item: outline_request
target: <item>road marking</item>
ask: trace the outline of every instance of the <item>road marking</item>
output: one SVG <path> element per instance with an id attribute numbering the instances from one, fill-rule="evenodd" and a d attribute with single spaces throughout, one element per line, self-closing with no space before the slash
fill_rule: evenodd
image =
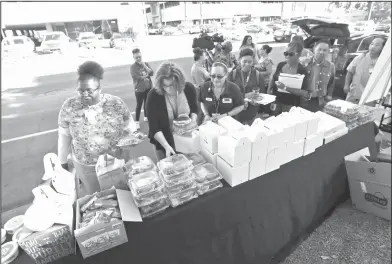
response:
<path id="1" fill-rule="evenodd" d="M 51 133 L 56 132 L 59 130 L 57 129 L 51 129 L 53 130 L 49 130 L 40 132 L 27 135 L 19 137 L 11 138 L 12 139 L 3 140 L 2 139 L 1 144 L 12 142 L 25 139 L 39 136 Z M 134 112 L 130 113 L 133 115 L 136 113 Z M 144 113 L 144 110 L 141 110 L 142 113 Z"/>

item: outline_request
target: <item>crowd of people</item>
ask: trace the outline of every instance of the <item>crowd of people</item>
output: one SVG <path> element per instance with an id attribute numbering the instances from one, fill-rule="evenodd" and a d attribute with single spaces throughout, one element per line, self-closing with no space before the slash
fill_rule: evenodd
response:
<path id="1" fill-rule="evenodd" d="M 194 47 L 194 64 L 191 70 L 192 80 L 187 81 L 183 70 L 175 63 L 165 62 L 154 72 L 150 65 L 142 60 L 142 52 L 138 49 L 133 50 L 134 63 L 129 67 L 135 88 L 136 106 L 136 116 L 134 120 L 127 106 L 121 98 L 103 93 L 100 83 L 103 77 L 104 70 L 98 63 L 89 61 L 81 65 L 78 70 L 77 90 L 78 95 L 66 100 L 60 110 L 58 121 L 59 128 L 58 151 L 63 168 L 68 169 L 67 157 L 71 155 L 82 188 L 89 194 L 99 186 L 95 174 L 95 165 L 100 154 L 107 153 L 118 158 L 128 158 L 130 154 L 116 146 L 116 139 L 123 133 L 131 133 L 140 128 L 139 121 L 142 107 L 144 103 L 144 120 L 149 122 L 149 138 L 159 160 L 176 153 L 173 135 L 173 120 L 183 116 L 188 116 L 199 125 L 210 120 L 218 120 L 225 116 L 230 116 L 245 124 L 252 124 L 258 113 L 266 116 L 279 114 L 284 111 L 289 111 L 292 106 L 300 106 L 313 112 L 321 110 L 327 101 L 332 100 L 335 83 L 335 65 L 326 58 L 330 48 L 330 42 L 322 39 L 315 44 L 313 52 L 304 48 L 303 39 L 297 36 L 286 47 L 284 53 L 285 61 L 273 62 L 269 55 L 273 49 L 265 44 L 259 50 L 249 36 L 245 36 L 240 49 L 238 58 L 232 53 L 232 45 L 229 41 L 217 46 L 212 54 Z M 344 89 L 348 93 L 347 100 L 357 103 L 387 39 L 377 38 L 370 45 L 369 52 L 355 58 L 348 68 L 348 72 Z M 280 73 L 304 75 L 301 89 L 290 88 L 278 81 Z M 267 107 L 254 104 L 245 99 L 256 93 L 268 93 L 276 96 L 276 101 Z M 212 60 L 210 67 L 205 68 L 205 62 Z M 277 68 L 273 71 L 275 62 Z M 155 74 L 155 80 L 150 79 Z"/>

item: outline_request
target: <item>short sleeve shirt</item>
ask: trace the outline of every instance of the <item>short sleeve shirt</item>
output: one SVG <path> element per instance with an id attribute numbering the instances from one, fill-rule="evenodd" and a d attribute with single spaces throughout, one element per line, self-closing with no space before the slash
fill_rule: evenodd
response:
<path id="1" fill-rule="evenodd" d="M 212 82 L 207 82 L 201 87 L 199 101 L 205 105 L 207 109 L 210 116 L 213 114 L 225 114 L 229 112 L 233 109 L 239 106 L 244 105 L 244 100 L 242 96 L 241 92 L 238 86 L 234 83 L 226 81 L 224 90 L 219 99 L 215 97 L 212 86 Z"/>
<path id="2" fill-rule="evenodd" d="M 121 136 L 126 123 L 130 118 L 130 112 L 125 102 L 118 97 L 106 94 L 102 94 L 102 99 L 98 104 L 91 106 L 83 106 L 79 96 L 68 99 L 64 102 L 59 114 L 58 121 L 59 129 L 60 133 L 66 133 L 72 137 L 72 152 L 77 161 L 83 164 L 90 165 L 95 164 L 99 156 L 110 148 L 115 146 L 118 140 Z"/>
<path id="3" fill-rule="evenodd" d="M 197 87 L 201 86 L 207 79 L 208 75 L 208 73 L 205 68 L 196 64 L 194 64 L 191 69 L 191 74 L 194 85 Z"/>

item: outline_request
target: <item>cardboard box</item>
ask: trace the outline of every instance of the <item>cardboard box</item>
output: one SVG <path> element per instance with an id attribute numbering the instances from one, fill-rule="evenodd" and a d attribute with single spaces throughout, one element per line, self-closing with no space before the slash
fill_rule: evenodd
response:
<path id="1" fill-rule="evenodd" d="M 112 188 L 99 193 L 104 195 L 117 194 L 117 198 L 122 217 L 122 221 L 117 219 L 108 223 L 101 223 L 81 228 L 80 227 L 82 216 L 80 210 L 80 208 L 90 200 L 94 195 L 90 195 L 86 196 L 77 200 L 76 207 L 76 228 L 74 232 L 83 258 L 86 258 L 122 244 L 128 242 L 127 236 L 123 221 L 136 222 L 141 222 L 142 220 L 139 210 L 134 202 L 130 191 L 120 190 Z"/>
<path id="2" fill-rule="evenodd" d="M 266 134 L 261 131 L 259 131 L 254 127 L 245 126 L 245 134 L 246 132 L 248 138 L 251 142 L 251 161 L 256 160 L 266 160 L 268 148 L 269 140 Z"/>
<path id="3" fill-rule="evenodd" d="M 218 155 L 217 160 L 217 167 L 218 171 L 222 174 L 222 176 L 229 185 L 233 187 L 248 181 L 249 177 L 249 163 L 241 166 L 236 167 L 232 167 L 220 157 Z"/>
<path id="4" fill-rule="evenodd" d="M 340 130 L 335 132 L 336 133 L 331 134 L 328 136 L 324 137 L 324 144 L 326 144 L 333 141 L 334 140 L 348 133 L 348 128 L 346 127 Z"/>
<path id="5" fill-rule="evenodd" d="M 228 131 L 232 131 L 239 130 L 244 128 L 244 125 L 230 116 L 226 116 L 218 120 L 219 127 L 220 126 L 224 128 Z"/>
<path id="6" fill-rule="evenodd" d="M 257 157 L 249 163 L 249 180 L 251 180 L 261 176 L 265 174 L 266 172 L 265 167 L 266 169 L 266 156 L 264 157 Z"/>
<path id="7" fill-rule="evenodd" d="M 346 128 L 346 126 L 345 122 L 332 116 L 320 111 L 319 111 L 315 113 L 315 115 L 320 118 L 319 119 L 318 133 L 323 133 L 324 135 L 322 136 L 327 137 L 328 137 L 333 134 L 345 128 Z"/>
<path id="8" fill-rule="evenodd" d="M 268 152 L 266 162 L 266 170 L 265 168 L 266 173 L 272 172 L 273 171 L 279 169 L 282 164 L 282 158 L 281 158 L 284 154 L 283 150 L 286 149 L 281 147 L 276 147 Z"/>
<path id="9" fill-rule="evenodd" d="M 203 150 L 203 148 L 214 154 L 218 152 L 218 137 L 226 133 L 228 131 L 227 130 L 220 126 L 212 122 L 207 122 L 207 123 L 199 127 L 200 141 L 200 145 Z"/>
<path id="10" fill-rule="evenodd" d="M 304 143 L 303 156 L 305 156 L 309 154 L 314 152 L 317 148 L 323 145 L 324 138 L 322 133 L 316 133 L 316 134 L 309 136 L 305 139 Z"/>
<path id="11" fill-rule="evenodd" d="M 27 255 L 33 259 L 35 263 L 40 264 L 44 264 L 49 263 L 69 255 L 76 253 L 76 245 L 75 240 L 69 226 L 65 225 L 59 225 L 57 224 L 44 231 L 34 233 L 22 240 L 18 242 L 19 246 L 25 251 Z"/>
<path id="12" fill-rule="evenodd" d="M 282 129 L 272 127 L 271 125 L 269 128 L 265 122 L 257 122 L 257 118 L 254 123 L 253 123 L 251 127 L 255 129 L 259 132 L 261 132 L 265 134 L 268 141 L 268 145 L 267 152 L 268 152 L 278 147 L 282 147 L 282 146 L 285 141 L 284 134 Z"/>
<path id="13" fill-rule="evenodd" d="M 237 131 L 233 132 L 230 132 L 224 136 L 220 136 L 218 140 L 218 155 L 233 167 L 237 167 L 250 162 L 251 158 L 252 150 L 251 142 L 246 136 L 245 131 Z"/>
<path id="14" fill-rule="evenodd" d="M 366 148 L 345 157 L 346 168 L 348 177 L 351 199 L 352 199 L 353 207 L 364 212 L 375 215 L 390 221 L 391 219 L 391 163 L 381 162 L 373 162 L 369 155 L 369 150 Z"/>
<path id="15" fill-rule="evenodd" d="M 290 161 L 297 159 L 303 156 L 304 147 L 305 141 L 305 139 L 303 139 L 293 143 L 291 151 L 291 159 Z"/>
<path id="16" fill-rule="evenodd" d="M 215 167 L 217 167 L 217 161 L 218 153 L 212 154 L 209 150 L 202 148 L 201 151 L 201 155 L 205 158 L 207 162 L 212 164 Z"/>
<path id="17" fill-rule="evenodd" d="M 307 125 L 306 133 L 306 137 L 308 137 L 317 133 L 320 120 L 320 117 L 318 116 L 314 113 L 300 107 L 294 107 L 290 109 L 290 114 L 294 114 L 295 115 L 300 119 L 304 121 L 306 121 Z"/>
<path id="18" fill-rule="evenodd" d="M 196 153 L 200 152 L 201 148 L 200 141 L 200 135 L 199 131 L 193 131 L 192 133 L 192 137 L 187 137 L 181 136 L 174 134 L 173 135 L 176 151 L 180 152 L 181 153 Z"/>

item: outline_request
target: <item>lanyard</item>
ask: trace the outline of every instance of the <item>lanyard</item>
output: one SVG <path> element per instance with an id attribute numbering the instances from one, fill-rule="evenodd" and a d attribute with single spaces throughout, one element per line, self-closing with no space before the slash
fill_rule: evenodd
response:
<path id="1" fill-rule="evenodd" d="M 215 113 L 218 113 L 219 108 L 220 104 L 220 101 L 221 97 L 225 90 L 225 87 L 224 87 L 220 96 L 218 100 L 218 97 L 217 99 L 213 90 L 212 83 L 211 84 L 210 90 L 214 105 L 215 109 Z"/>
<path id="2" fill-rule="evenodd" d="M 252 68 L 249 72 L 248 76 L 247 77 L 246 82 L 244 82 L 244 75 L 242 70 L 240 70 L 241 76 L 241 81 L 243 85 L 244 93 L 246 93 L 246 87 L 249 81 L 252 70 Z"/>

